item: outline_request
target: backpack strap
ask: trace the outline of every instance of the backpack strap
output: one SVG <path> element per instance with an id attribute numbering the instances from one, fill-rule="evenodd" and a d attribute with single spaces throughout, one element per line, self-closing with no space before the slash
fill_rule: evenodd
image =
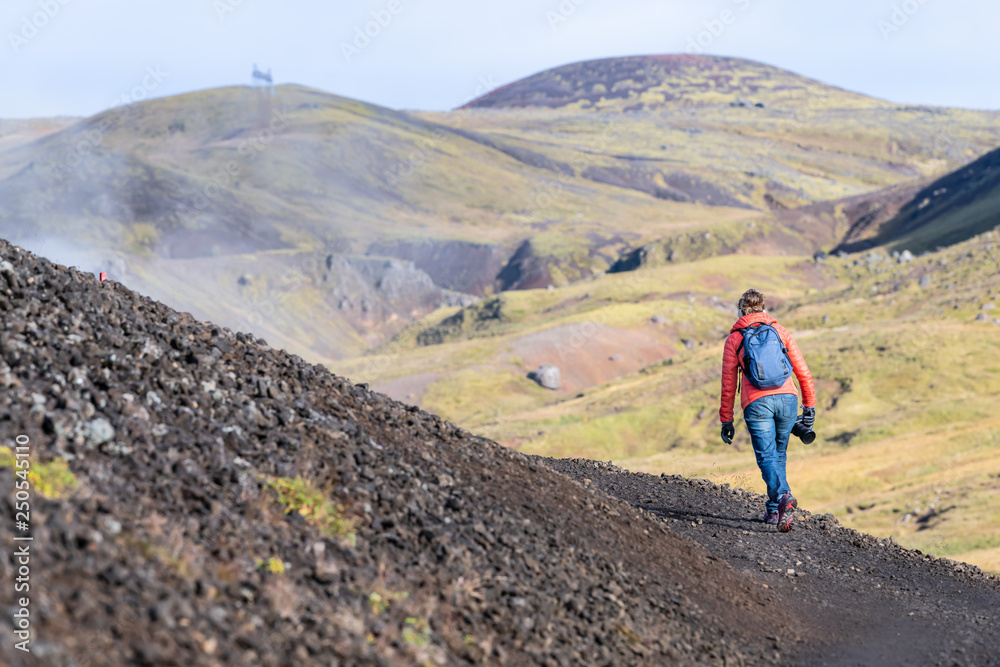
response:
<path id="1" fill-rule="evenodd" d="M 743 348 L 747 330 L 751 327 L 748 327 L 736 330 L 741 334 L 741 340 L 735 352 L 737 360 L 738 371 L 737 374 L 738 378 L 737 387 L 737 395 L 741 395 L 742 387 L 742 378 L 746 373 L 746 372 L 740 359 L 740 353 Z"/>
<path id="2" fill-rule="evenodd" d="M 746 335 L 746 329 L 737 330 L 741 333 L 741 340 L 739 343 L 735 353 L 737 359 L 738 371 L 743 371 L 744 375 L 745 373 L 742 364 L 740 360 L 740 353 L 744 347 L 744 343 Z M 739 388 L 739 377 L 738 375 L 738 390 Z"/>
<path id="3" fill-rule="evenodd" d="M 742 337 L 736 351 L 738 361 L 739 359 L 739 353 L 743 348 L 746 335 L 746 331 L 752 328 L 759 328 L 765 326 L 773 328 L 770 324 L 764 323 L 756 323 L 742 329 L 736 330 L 741 333 Z M 786 356 L 788 356 L 788 351 L 787 346 L 784 345 L 784 341 L 782 341 L 782 349 Z"/>

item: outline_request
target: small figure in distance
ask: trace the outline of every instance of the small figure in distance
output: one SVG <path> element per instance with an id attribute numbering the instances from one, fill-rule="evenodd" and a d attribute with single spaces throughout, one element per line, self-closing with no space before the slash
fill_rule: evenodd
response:
<path id="1" fill-rule="evenodd" d="M 767 524 L 776 524 L 781 532 L 791 531 L 797 501 L 791 493 L 786 477 L 787 445 L 793 427 L 798 423 L 808 431 L 814 426 L 816 397 L 813 379 L 793 336 L 765 311 L 765 296 L 757 289 L 749 289 L 740 298 L 738 308 L 741 316 L 733 326 L 724 348 L 722 368 L 720 420 L 722 424 L 721 435 L 725 444 L 731 444 L 735 433 L 733 421 L 735 395 L 739 386 L 741 406 L 760 472 L 767 488 L 767 499 L 764 520 Z M 791 375 L 796 377 L 801 388 L 803 405 L 802 416 L 797 418 L 798 392 Z"/>

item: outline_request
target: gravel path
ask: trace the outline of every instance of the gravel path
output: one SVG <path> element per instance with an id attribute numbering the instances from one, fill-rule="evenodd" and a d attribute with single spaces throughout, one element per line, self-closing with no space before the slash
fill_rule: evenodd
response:
<path id="1" fill-rule="evenodd" d="M 785 651 L 783 662 L 790 665 L 844 666 L 851 665 L 1000 665 L 1000 581 L 971 565 L 932 557 L 841 526 L 832 515 L 813 515 L 800 509 L 793 531 L 784 535 L 761 521 L 765 497 L 705 480 L 633 473 L 608 464 L 582 460 L 545 460 L 554 469 L 656 515 L 673 531 L 702 545 L 706 550 L 783 598 L 786 611 L 813 629 L 792 643 L 777 630 L 760 629 Z"/>

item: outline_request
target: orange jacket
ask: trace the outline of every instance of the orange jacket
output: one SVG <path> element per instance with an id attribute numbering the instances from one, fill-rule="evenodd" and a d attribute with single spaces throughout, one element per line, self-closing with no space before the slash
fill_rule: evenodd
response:
<path id="1" fill-rule="evenodd" d="M 813 407 L 816 403 L 814 383 L 807 365 L 795 341 L 787 330 L 776 322 L 774 318 L 764 312 L 742 316 L 733 326 L 725 344 L 722 364 L 720 422 L 733 421 L 733 405 L 736 391 L 739 365 L 744 357 L 742 348 L 737 359 L 737 351 L 744 336 L 738 330 L 759 322 L 772 325 L 778 333 L 789 354 L 794 374 L 797 378 L 802 390 L 802 405 L 808 407 Z M 782 387 L 776 389 L 762 390 L 755 387 L 744 377 L 741 382 L 741 408 L 745 410 L 748 405 L 762 396 L 781 394 L 799 394 L 791 376 Z"/>

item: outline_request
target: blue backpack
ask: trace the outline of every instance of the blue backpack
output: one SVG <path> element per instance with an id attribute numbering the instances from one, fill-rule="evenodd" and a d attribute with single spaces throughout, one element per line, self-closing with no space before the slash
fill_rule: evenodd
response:
<path id="1" fill-rule="evenodd" d="M 753 386 L 765 390 L 781 388 L 792 374 L 791 360 L 777 330 L 769 324 L 761 324 L 738 330 L 744 337 L 736 352 L 738 360 L 740 349 L 744 350 L 743 364 L 741 366 L 743 373 Z"/>

